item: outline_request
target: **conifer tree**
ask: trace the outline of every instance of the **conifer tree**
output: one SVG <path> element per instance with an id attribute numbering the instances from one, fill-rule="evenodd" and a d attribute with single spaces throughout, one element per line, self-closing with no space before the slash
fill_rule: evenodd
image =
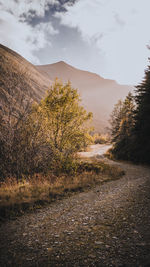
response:
<path id="1" fill-rule="evenodd" d="M 116 158 L 125 159 L 131 159 L 132 155 L 130 147 L 131 145 L 133 132 L 134 124 L 135 124 L 134 113 L 135 108 L 134 97 L 131 93 L 129 93 L 126 98 L 124 102 L 120 100 L 119 101 L 115 106 L 111 116 L 111 122 L 110 120 L 111 126 L 112 136 L 112 140 L 114 143 L 112 151 Z"/>
<path id="2" fill-rule="evenodd" d="M 137 161 L 150 163 L 150 67 L 149 65 L 145 72 L 145 76 L 142 82 L 136 88 L 136 97 L 135 97 L 137 108 L 136 107 L 135 122 L 135 128 L 134 132 L 136 139 L 136 152 L 135 156 Z"/>

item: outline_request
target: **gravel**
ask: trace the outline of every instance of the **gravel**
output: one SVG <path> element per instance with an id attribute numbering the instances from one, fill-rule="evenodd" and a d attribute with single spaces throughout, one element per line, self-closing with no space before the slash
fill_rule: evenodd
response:
<path id="1" fill-rule="evenodd" d="M 72 195 L 71 197 L 59 200 L 42 209 L 29 214 L 25 214 L 17 219 L 8 221 L 2 224 L 0 228 L 0 266 L 21 266 L 25 267 L 32 266 L 68 266 L 72 267 L 89 266 L 146 266 L 150 266 L 150 168 L 126 163 L 112 163 L 118 165 L 124 169 L 126 173 L 120 180 L 112 181 L 93 188 L 88 191 Z"/>

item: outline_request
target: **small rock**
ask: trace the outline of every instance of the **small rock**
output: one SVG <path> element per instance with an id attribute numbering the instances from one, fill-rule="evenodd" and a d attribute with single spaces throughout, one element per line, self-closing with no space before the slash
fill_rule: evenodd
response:
<path id="1" fill-rule="evenodd" d="M 95 258 L 95 255 L 91 254 L 88 256 L 91 258 Z"/>
<path id="2" fill-rule="evenodd" d="M 95 241 L 95 244 L 98 245 L 102 245 L 104 243 L 101 241 Z"/>
<path id="3" fill-rule="evenodd" d="M 23 236 L 27 236 L 27 233 L 23 233 Z"/>

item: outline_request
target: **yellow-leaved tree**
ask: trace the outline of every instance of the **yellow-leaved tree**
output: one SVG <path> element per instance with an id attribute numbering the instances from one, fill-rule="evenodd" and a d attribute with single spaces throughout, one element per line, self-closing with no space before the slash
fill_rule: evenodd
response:
<path id="1" fill-rule="evenodd" d="M 90 139 L 89 133 L 90 129 L 87 125 L 87 123 L 92 117 L 92 112 L 87 113 L 85 109 L 80 105 L 80 98 L 78 93 L 76 89 L 72 88 L 70 81 L 63 85 L 57 78 L 54 83 L 51 87 L 47 93 L 47 95 L 36 108 L 36 111 L 42 119 L 42 124 L 44 128 L 46 135 L 47 141 L 51 147 L 51 150 L 53 155 L 51 158 L 50 166 L 58 170 L 62 169 L 62 170 L 66 171 L 72 169 L 74 156 L 76 155 L 76 152 L 83 148 L 89 143 Z"/>

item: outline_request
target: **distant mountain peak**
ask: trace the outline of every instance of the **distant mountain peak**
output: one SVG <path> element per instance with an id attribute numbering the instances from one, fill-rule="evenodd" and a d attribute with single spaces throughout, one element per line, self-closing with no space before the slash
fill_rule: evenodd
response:
<path id="1" fill-rule="evenodd" d="M 56 62 L 56 64 L 63 64 L 68 65 L 65 61 L 61 60 L 61 61 Z"/>
<path id="2" fill-rule="evenodd" d="M 68 67 L 74 69 L 76 68 L 62 60 L 57 62 L 56 62 L 52 64 L 48 64 L 51 65 L 55 65 L 63 67 Z"/>
<path id="3" fill-rule="evenodd" d="M 36 65 L 36 67 L 43 67 L 43 66 L 47 68 L 51 67 L 52 66 L 56 66 L 60 68 L 65 68 L 63 67 L 68 68 L 76 69 L 74 67 L 62 60 L 57 62 L 56 62 L 44 65 Z"/>
<path id="4" fill-rule="evenodd" d="M 108 120 L 111 112 L 115 103 L 120 99 L 124 98 L 128 93 L 128 92 L 133 90 L 131 86 L 119 85 L 114 81 L 109 79 L 105 79 L 97 74 L 87 71 L 78 69 L 77 67 L 74 67 L 62 60 L 58 62 L 51 64 L 37 66 L 33 65 L 26 60 L 20 55 L 14 51 L 0 44 L 0 56 L 2 59 L 0 63 L 2 80 L 3 81 L 0 85 L 0 98 L 2 101 L 2 105 L 7 108 L 8 85 L 10 83 L 12 89 L 14 86 L 14 91 L 16 95 L 15 101 L 18 101 L 17 96 L 20 95 L 27 99 L 31 98 L 35 101 L 40 101 L 41 98 L 44 97 L 46 91 L 48 90 L 55 79 L 57 77 L 65 83 L 69 80 L 74 88 L 77 88 L 82 99 L 82 103 L 87 110 L 93 112 L 94 118 L 94 123 L 95 129 L 99 131 L 103 131 L 105 126 L 109 126 L 107 120 Z M 20 79 L 20 83 L 16 87 L 12 72 L 16 73 Z M 22 75 L 21 71 L 24 71 Z M 6 70 L 8 75 L 6 75 Z M 28 70 L 26 73 L 26 69 Z"/>

